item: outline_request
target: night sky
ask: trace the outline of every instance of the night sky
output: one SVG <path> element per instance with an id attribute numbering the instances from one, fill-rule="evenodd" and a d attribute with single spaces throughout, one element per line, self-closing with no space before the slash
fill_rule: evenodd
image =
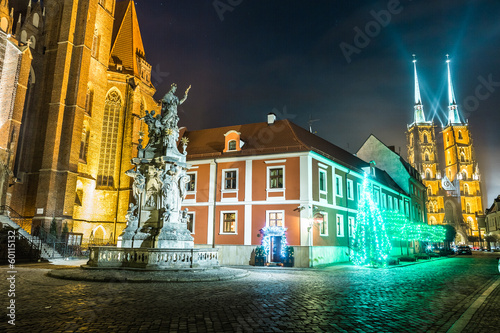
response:
<path id="1" fill-rule="evenodd" d="M 500 69 L 498 65 L 500 53 L 500 0 L 465 1 L 461 0 L 386 0 L 382 1 L 336 0 L 295 1 L 243 0 L 137 0 L 136 6 L 147 59 L 153 68 L 152 80 L 157 88 L 157 99 L 161 98 L 173 81 L 179 85 L 179 95 L 191 84 L 189 97 L 180 110 L 180 124 L 191 130 L 265 121 L 267 113 L 274 112 L 281 118 L 287 118 L 306 129 L 309 117 L 320 120 L 312 125 L 318 135 L 354 154 L 369 135 L 373 134 L 388 145 L 394 145 L 406 157 L 406 127 L 413 121 L 414 85 L 412 54 L 416 54 L 424 109 L 428 120 L 433 118 L 436 123 L 446 122 L 448 100 L 446 88 L 446 54 L 450 54 L 452 75 L 457 101 L 462 117 L 469 120 L 483 182 L 487 195 L 486 209 L 500 192 L 500 156 L 497 146 L 500 140 Z M 347 59 L 340 48 L 341 43 L 358 49 Z M 367 40 L 354 42 L 358 29 L 364 31 L 371 29 Z M 383 25 L 375 22 L 374 14 L 386 10 L 390 17 L 382 15 Z"/>

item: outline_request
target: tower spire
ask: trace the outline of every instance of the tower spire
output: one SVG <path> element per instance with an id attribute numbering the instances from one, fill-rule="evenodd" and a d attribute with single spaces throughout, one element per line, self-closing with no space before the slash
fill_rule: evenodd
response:
<path id="1" fill-rule="evenodd" d="M 415 54 L 413 54 L 414 71 L 415 85 L 415 95 L 414 116 L 414 122 L 417 123 L 424 123 L 426 122 L 422 104 L 419 85 L 418 80 L 416 65 L 417 60 L 416 59 Z"/>
<path id="2" fill-rule="evenodd" d="M 450 63 L 449 55 L 447 53 L 446 58 L 447 56 L 446 64 L 447 62 L 448 78 L 448 92 L 449 104 L 448 108 L 449 110 L 448 119 L 448 124 L 461 123 L 456 102 L 455 94 L 454 92 L 451 78 Z"/>

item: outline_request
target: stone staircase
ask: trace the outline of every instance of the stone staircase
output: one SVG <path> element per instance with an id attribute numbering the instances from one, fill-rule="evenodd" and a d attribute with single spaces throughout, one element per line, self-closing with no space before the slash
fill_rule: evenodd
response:
<path id="1" fill-rule="evenodd" d="M 30 234 L 6 215 L 0 215 L 0 221 L 3 225 L 7 225 L 15 229 L 19 234 L 30 242 L 34 248 L 37 248 L 41 250 L 41 258 L 47 259 L 62 258 L 63 256 L 57 252 L 54 247 L 44 242 L 39 238 Z"/>

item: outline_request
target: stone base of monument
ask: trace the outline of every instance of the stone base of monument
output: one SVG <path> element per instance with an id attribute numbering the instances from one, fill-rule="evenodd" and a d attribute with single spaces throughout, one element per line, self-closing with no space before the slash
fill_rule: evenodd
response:
<path id="1" fill-rule="evenodd" d="M 169 248 L 124 248 L 103 246 L 101 247 L 89 247 L 90 252 L 88 266 L 93 267 L 115 269 L 133 269 L 156 270 L 168 270 L 191 269 L 197 268 L 202 269 L 219 267 L 218 254 L 218 249 Z"/>

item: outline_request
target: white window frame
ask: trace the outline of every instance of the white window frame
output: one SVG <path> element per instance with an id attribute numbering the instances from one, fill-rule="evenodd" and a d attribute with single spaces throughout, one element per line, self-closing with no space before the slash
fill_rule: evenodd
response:
<path id="1" fill-rule="evenodd" d="M 320 236 L 327 236 L 329 235 L 328 220 L 328 214 L 326 213 L 321 213 L 319 214 L 323 216 L 323 220 L 322 224 L 327 227 L 325 228 L 326 232 L 327 233 L 322 233 L 322 227 L 323 226 L 319 225 L 319 232 Z"/>
<path id="2" fill-rule="evenodd" d="M 375 187 L 374 185 L 373 190 L 375 204 L 380 205 L 380 188 L 376 186 Z"/>
<path id="3" fill-rule="evenodd" d="M 322 194 L 327 194 L 328 190 L 327 185 L 328 185 L 327 178 L 327 170 L 319 168 L 318 177 L 319 193 Z M 321 174 L 324 174 L 324 190 L 321 189 L 321 184 L 322 186 L 321 179 Z"/>
<path id="4" fill-rule="evenodd" d="M 194 234 L 195 234 L 195 225 L 196 215 L 194 211 L 188 211 L 187 215 L 192 215 L 192 232 L 189 233 Z"/>
<path id="5" fill-rule="evenodd" d="M 233 192 L 237 192 L 239 188 L 239 169 L 237 168 L 232 168 L 228 169 L 223 169 L 222 172 L 221 191 L 226 193 Z M 226 178 L 225 176 L 226 172 L 230 172 L 232 171 L 236 171 L 236 188 L 234 189 L 227 189 L 225 188 L 226 184 Z"/>
<path id="6" fill-rule="evenodd" d="M 228 152 L 237 151 L 237 141 L 236 139 L 232 139 L 228 141 L 227 144 L 227 150 Z M 235 147 L 234 149 L 230 149 L 230 143 L 233 142 L 234 142 Z"/>
<path id="7" fill-rule="evenodd" d="M 280 192 L 285 191 L 285 166 L 283 165 L 278 165 L 274 166 L 268 166 L 267 168 L 266 181 L 267 191 L 272 192 Z M 280 168 L 283 170 L 283 176 L 282 174 L 283 182 L 283 187 L 281 188 L 271 188 L 270 185 L 270 170 L 273 169 L 277 169 Z"/>
<path id="8" fill-rule="evenodd" d="M 227 211 L 221 211 L 220 214 L 220 234 L 223 235 L 237 235 L 238 233 L 238 212 L 233 210 L 229 210 Z M 232 214 L 234 213 L 235 215 L 235 219 L 234 223 L 235 227 L 235 231 L 233 232 L 223 232 L 224 218 L 224 214 Z"/>
<path id="9" fill-rule="evenodd" d="M 266 226 L 269 227 L 270 225 L 270 214 L 273 213 L 281 213 L 282 215 L 282 226 L 275 226 L 278 227 L 285 227 L 285 211 L 283 210 L 266 210 Z"/>
<path id="10" fill-rule="evenodd" d="M 335 185 L 336 189 L 335 193 L 337 197 L 342 197 L 343 195 L 342 178 L 342 176 L 340 175 L 335 174 Z"/>
<path id="11" fill-rule="evenodd" d="M 355 223 L 355 217 L 353 216 L 349 216 L 348 219 L 348 236 L 351 237 L 353 236 L 353 234 Z"/>
<path id="12" fill-rule="evenodd" d="M 194 183 L 194 190 L 186 190 L 187 194 L 193 194 L 197 192 L 197 182 L 198 178 L 197 175 L 197 171 L 193 171 L 191 172 L 187 172 L 186 175 L 188 176 L 194 174 L 195 178 Z"/>
<path id="13" fill-rule="evenodd" d="M 346 192 L 347 190 L 347 196 L 348 200 L 353 200 L 354 198 L 353 186 L 354 184 L 353 180 L 349 179 L 347 179 L 347 187 Z"/>
<path id="14" fill-rule="evenodd" d="M 344 227 L 344 216 L 341 214 L 337 214 L 336 217 L 336 231 L 337 237 L 343 237 L 345 236 Z"/>

